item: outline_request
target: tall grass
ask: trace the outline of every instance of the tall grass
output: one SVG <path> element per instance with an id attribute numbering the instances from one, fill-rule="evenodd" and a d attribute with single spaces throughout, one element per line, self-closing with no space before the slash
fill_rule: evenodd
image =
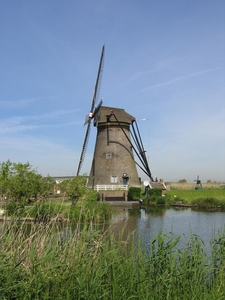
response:
<path id="1" fill-rule="evenodd" d="M 196 183 L 180 182 L 168 182 L 166 185 L 168 190 L 194 190 L 196 186 Z M 219 189 L 224 189 L 225 187 L 225 183 L 223 182 L 208 182 L 206 183 L 202 183 L 203 188 L 208 190 Z"/>
<path id="2" fill-rule="evenodd" d="M 90 220 L 106 220 L 110 218 L 112 214 L 113 210 L 111 206 L 106 203 L 101 203 L 94 201 L 80 201 L 73 207 L 70 202 L 49 200 L 50 201 L 44 201 L 33 203 L 29 205 L 25 205 L 24 203 L 16 202 L 10 202 L 5 205 L 5 216 L 16 216 L 19 218 L 33 219 L 37 222 L 49 222 L 50 219 L 57 217 L 57 219 L 66 220 L 71 219 L 69 220 L 77 221 L 81 219 L 86 219 L 88 215 Z"/>
<path id="3" fill-rule="evenodd" d="M 106 232 L 93 229 L 89 222 L 78 223 L 73 229 L 70 221 L 65 222 L 64 231 L 56 218 L 46 224 L 42 223 L 30 223 L 29 231 L 26 222 L 18 223 L 17 219 L 12 218 L 10 222 L 1 223 L 0 232 L 0 291 L 1 299 L 82 299 L 199 299 L 224 299 L 225 291 L 225 242 L 224 233 L 220 233 L 212 242 L 212 254 L 208 257 L 204 251 L 203 244 L 197 236 L 190 236 L 185 247 L 179 248 L 180 236 L 175 237 L 171 234 L 163 233 L 158 234 L 152 241 L 149 251 L 145 252 L 141 245 L 141 241 L 135 241 L 133 234 L 125 242 L 120 238 L 116 239 L 110 230 Z"/>

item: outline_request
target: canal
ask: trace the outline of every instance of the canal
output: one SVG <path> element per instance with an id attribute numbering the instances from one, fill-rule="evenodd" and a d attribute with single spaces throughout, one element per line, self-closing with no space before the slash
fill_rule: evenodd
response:
<path id="1" fill-rule="evenodd" d="M 116 236 L 121 235 L 124 242 L 133 231 L 135 235 L 135 239 L 141 239 L 144 247 L 148 248 L 152 238 L 161 232 L 176 236 L 181 235 L 180 243 L 180 247 L 185 247 L 188 238 L 190 234 L 198 236 L 203 242 L 207 252 L 209 251 L 211 239 L 216 237 L 217 232 L 224 233 L 225 219 L 225 212 L 197 210 L 192 208 L 177 208 L 151 207 L 148 209 L 117 209 L 113 215 L 110 224 L 112 230 Z"/>

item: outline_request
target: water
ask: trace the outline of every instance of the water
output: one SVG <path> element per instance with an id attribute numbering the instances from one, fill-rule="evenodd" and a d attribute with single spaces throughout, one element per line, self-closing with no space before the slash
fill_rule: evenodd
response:
<path id="1" fill-rule="evenodd" d="M 163 231 L 176 236 L 181 235 L 181 239 L 179 244 L 181 247 L 185 247 L 188 237 L 190 233 L 198 236 L 204 243 L 206 251 L 208 252 L 210 248 L 210 241 L 219 231 L 223 234 L 225 226 L 225 212 L 210 212 L 187 208 L 178 209 L 176 208 L 166 208 L 158 207 L 156 208 L 151 208 L 147 211 L 143 209 L 139 210 L 120 209 L 114 214 L 111 221 L 114 233 L 119 236 L 123 228 L 123 233 L 122 237 L 125 241 L 130 232 L 135 232 L 135 237 L 141 239 L 144 247 L 148 247 L 153 237 Z"/>
<path id="2" fill-rule="evenodd" d="M 128 236 L 135 231 L 135 240 L 141 239 L 144 248 L 148 249 L 152 239 L 154 237 L 162 231 L 176 236 L 181 235 L 179 246 L 181 248 L 186 246 L 186 242 L 191 233 L 197 235 L 204 243 L 206 252 L 210 253 L 210 241 L 219 231 L 223 234 L 225 234 L 225 212 L 211 212 L 187 208 L 178 208 L 170 207 L 172 208 L 158 207 L 151 207 L 147 210 L 141 209 L 126 209 L 119 208 L 113 215 L 109 224 L 93 224 L 93 230 L 102 230 L 104 231 L 109 230 L 113 232 L 116 237 L 122 236 L 122 240 L 126 241 Z M 68 237 L 76 228 L 76 223 L 74 226 L 62 223 L 59 227 L 63 227 L 61 233 L 64 237 Z M 31 225 L 28 221 L 27 226 L 27 233 L 29 234 Z M 0 231 L 2 230 L 4 223 L 0 222 Z"/>

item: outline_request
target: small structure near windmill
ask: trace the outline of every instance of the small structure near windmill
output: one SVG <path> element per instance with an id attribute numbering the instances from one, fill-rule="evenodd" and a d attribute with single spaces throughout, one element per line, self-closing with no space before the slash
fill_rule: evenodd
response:
<path id="1" fill-rule="evenodd" d="M 163 180 L 163 179 L 158 180 L 160 181 L 156 180 L 154 182 L 144 181 L 143 184 L 145 188 L 145 196 L 148 197 L 149 195 L 149 190 L 152 189 L 158 189 L 162 190 L 162 196 L 165 196 L 167 188 Z"/>
<path id="2" fill-rule="evenodd" d="M 102 99 L 96 107 L 96 102 L 99 91 L 100 81 L 102 74 L 104 55 L 104 47 L 103 45 L 100 61 L 90 112 L 87 116 L 85 122 L 87 126 L 78 167 L 77 172 L 77 176 L 79 176 L 87 147 L 88 140 L 90 133 L 91 122 L 97 129 L 97 133 L 95 147 L 88 184 L 89 187 L 99 190 L 107 190 L 111 189 L 120 190 L 128 190 L 128 186 L 140 186 L 141 184 L 139 177 L 138 178 L 137 166 L 147 175 L 150 181 L 154 181 L 152 177 L 141 138 L 137 123 L 134 117 L 128 113 L 123 108 L 119 108 L 108 106 L 102 106 Z"/>

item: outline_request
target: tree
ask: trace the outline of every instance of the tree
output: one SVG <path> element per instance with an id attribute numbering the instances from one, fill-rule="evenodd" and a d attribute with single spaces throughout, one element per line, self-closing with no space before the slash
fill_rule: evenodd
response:
<path id="1" fill-rule="evenodd" d="M 0 164 L 0 185 L 1 197 L 6 197 L 9 192 L 9 188 L 10 184 L 9 184 L 11 176 L 12 176 L 12 166 L 13 166 L 12 162 L 9 161 L 11 160 L 7 160 L 7 161 Z"/>
<path id="2" fill-rule="evenodd" d="M 60 189 L 71 199 L 72 203 L 72 205 L 75 205 L 80 197 L 81 197 L 85 194 L 87 190 L 86 183 L 86 177 L 78 176 L 71 179 L 69 179 L 65 180 L 60 183 Z"/>
<path id="3" fill-rule="evenodd" d="M 15 200 L 20 202 L 22 199 L 27 200 L 32 197 L 37 197 L 37 196 L 40 186 L 39 182 L 40 182 L 41 175 L 37 174 L 36 170 L 32 170 L 32 167 L 28 162 L 24 164 L 20 163 L 16 164 L 15 162 L 13 165 L 13 171 L 12 175 L 10 179 L 10 187 L 11 197 Z"/>
<path id="4" fill-rule="evenodd" d="M 177 182 L 179 183 L 187 183 L 187 180 L 186 179 L 182 179 Z"/>
<path id="5" fill-rule="evenodd" d="M 45 178 L 38 174 L 36 169 L 33 169 L 29 162 L 24 164 L 20 163 L 13 163 L 9 160 L 0 164 L 0 183 L 1 195 L 15 201 L 21 202 L 22 200 L 27 201 L 31 198 L 37 199 L 38 195 L 42 196 L 47 197 L 52 189 L 54 184 L 54 179 L 50 177 Z"/>
<path id="6" fill-rule="evenodd" d="M 45 198 L 46 198 L 53 193 L 53 189 L 55 184 L 55 180 L 52 177 L 48 176 L 46 177 L 42 177 L 40 181 L 40 194 Z"/>

